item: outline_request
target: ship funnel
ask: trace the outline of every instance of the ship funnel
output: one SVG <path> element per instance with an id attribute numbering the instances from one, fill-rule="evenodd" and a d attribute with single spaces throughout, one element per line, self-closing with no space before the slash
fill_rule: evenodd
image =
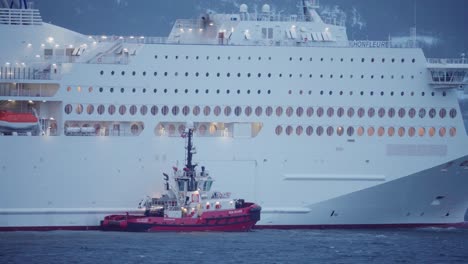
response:
<path id="1" fill-rule="evenodd" d="M 248 6 L 245 4 L 241 4 L 240 7 L 240 13 L 247 13 L 248 11 Z"/>

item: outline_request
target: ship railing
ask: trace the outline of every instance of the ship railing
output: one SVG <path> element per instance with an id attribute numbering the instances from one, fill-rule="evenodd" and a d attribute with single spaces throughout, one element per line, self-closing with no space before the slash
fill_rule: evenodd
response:
<path id="1" fill-rule="evenodd" d="M 54 80 L 53 76 L 57 77 L 59 76 L 55 74 L 51 74 L 51 71 L 48 69 L 43 69 L 27 67 L 0 67 L 0 80 Z"/>
<path id="2" fill-rule="evenodd" d="M 98 36 L 100 35 L 91 35 L 90 37 L 94 39 L 98 42 L 109 42 L 111 43 L 116 42 L 134 44 L 164 44 L 168 43 L 167 41 L 168 37 L 162 37 L 140 36 L 121 36 L 113 35 L 109 36 L 105 35 Z"/>
<path id="3" fill-rule="evenodd" d="M 464 58 L 428 58 L 427 61 L 428 63 L 433 64 L 454 64 L 458 65 L 462 64 L 468 65 L 468 59 Z"/>
<path id="4" fill-rule="evenodd" d="M 7 25 L 42 25 L 42 19 L 40 15 L 39 10 L 35 9 L 16 9 L 4 8 L 0 8 L 0 24 Z"/>

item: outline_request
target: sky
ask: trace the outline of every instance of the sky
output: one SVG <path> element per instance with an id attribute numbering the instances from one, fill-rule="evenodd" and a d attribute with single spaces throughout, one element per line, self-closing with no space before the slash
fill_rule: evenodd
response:
<path id="1" fill-rule="evenodd" d="M 94 35 L 124 35 L 167 36 L 170 31 L 175 20 L 179 18 L 197 18 L 202 13 L 211 10 L 218 12 L 237 13 L 240 4 L 245 3 L 249 6 L 249 11 L 260 10 L 264 3 L 270 4 L 274 10 L 283 14 L 294 14 L 298 13 L 297 0 L 65 0 L 34 0 L 34 7 L 40 9 L 44 21 L 85 34 Z M 423 48 L 428 57 L 458 57 L 463 53 L 468 53 L 468 0 L 320 0 L 321 12 L 327 12 L 335 10 L 341 10 L 346 14 L 349 38 L 360 40 L 388 40 L 389 36 L 394 37 L 407 37 L 411 28 L 416 24 L 418 34 L 424 42 Z"/>

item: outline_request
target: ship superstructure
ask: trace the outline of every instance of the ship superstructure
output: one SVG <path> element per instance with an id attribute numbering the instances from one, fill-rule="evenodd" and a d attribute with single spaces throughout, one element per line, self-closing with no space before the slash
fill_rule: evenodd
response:
<path id="1" fill-rule="evenodd" d="M 133 36 L 86 36 L 42 21 L 39 10 L 29 8 L 25 1 L 13 1 L 11 6 L 0 9 L 0 33 L 4 39 L 0 56 L 0 110 L 18 116 L 29 115 L 28 120 L 37 120 L 37 124 L 25 124 L 29 129 L 16 130 L 9 120 L 0 129 L 0 230 L 65 228 L 72 229 L 96 228 L 104 215 L 142 212 L 135 207 L 144 192 L 153 197 L 163 180 L 154 173 L 176 164 L 179 157 L 173 147 L 186 127 L 195 127 L 194 136 L 203 148 L 198 158 L 216 174 L 218 187 L 262 206 L 262 218 L 258 225 L 269 227 L 297 227 L 457 225 L 465 221 L 468 207 L 468 139 L 463 117 L 466 111 L 458 101 L 458 94 L 467 92 L 467 76 L 468 62 L 464 59 L 427 59 L 422 50 L 411 45 L 398 46 L 390 41 L 349 41 L 341 18 L 325 19 L 317 15 L 317 1 L 301 1 L 299 15 L 284 16 L 273 13 L 268 5 L 262 6 L 262 12 L 250 14 L 247 5 L 241 5 L 238 14 L 207 13 L 194 20 L 177 20 L 168 38 Z"/>

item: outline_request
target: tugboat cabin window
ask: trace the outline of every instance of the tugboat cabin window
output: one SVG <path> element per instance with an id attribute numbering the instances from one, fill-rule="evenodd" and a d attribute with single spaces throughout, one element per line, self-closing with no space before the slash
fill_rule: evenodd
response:
<path id="1" fill-rule="evenodd" d="M 202 191 L 208 191 L 206 192 L 210 191 L 213 181 L 212 180 L 208 180 L 206 181 L 205 181 L 202 187 Z"/>

